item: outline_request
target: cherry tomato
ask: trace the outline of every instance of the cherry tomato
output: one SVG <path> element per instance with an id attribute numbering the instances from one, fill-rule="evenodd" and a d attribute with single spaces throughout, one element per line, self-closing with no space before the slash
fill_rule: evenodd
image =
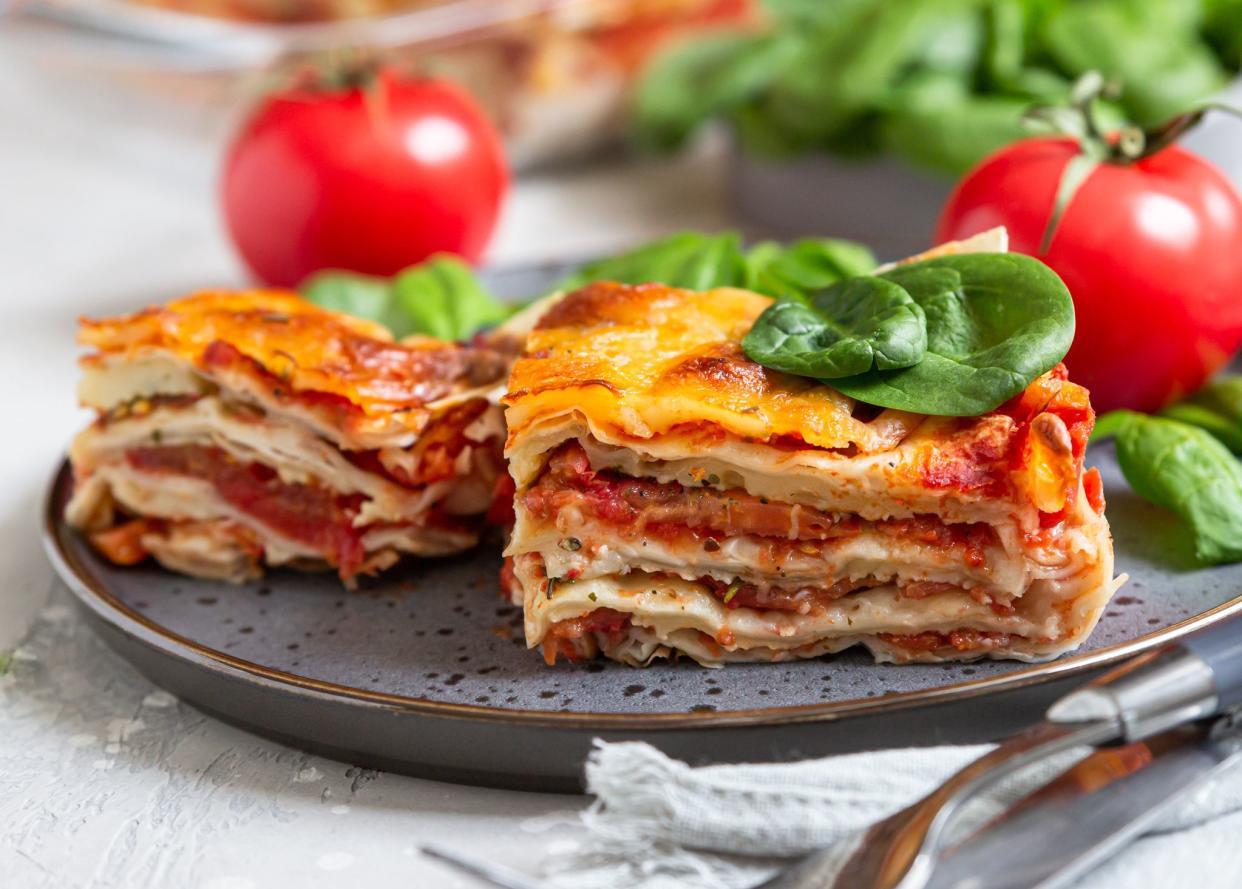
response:
<path id="1" fill-rule="evenodd" d="M 1013 143 L 985 159 L 957 185 L 941 215 L 936 232 L 937 243 L 962 238 L 1002 224 L 1008 229 L 1011 249 L 1040 258 L 1061 276 L 1075 299 L 1077 336 L 1065 361 L 1074 380 L 1088 388 L 1097 411 L 1123 407 L 1150 412 L 1197 389 L 1236 352 L 1242 340 L 1242 201 L 1222 173 L 1202 158 L 1175 145 L 1131 163 L 1100 163 L 1073 195 L 1061 217 L 1047 253 L 1039 250 L 1065 167 L 1079 150 L 1073 140 L 1041 137 Z"/>
<path id="2" fill-rule="evenodd" d="M 509 180 L 499 135 L 468 94 L 452 84 L 436 80 L 406 79 L 382 69 L 369 85 L 337 90 L 298 87 L 266 97 L 241 128 L 228 151 L 220 189 L 226 225 L 242 258 L 257 277 L 274 286 L 295 286 L 313 271 L 333 267 L 386 277 L 437 252 L 451 252 L 476 262 L 492 233 Z"/>

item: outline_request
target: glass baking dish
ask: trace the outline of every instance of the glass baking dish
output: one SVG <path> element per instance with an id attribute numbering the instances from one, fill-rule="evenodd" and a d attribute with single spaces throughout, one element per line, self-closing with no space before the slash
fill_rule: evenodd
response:
<path id="1" fill-rule="evenodd" d="M 615 140 L 620 132 L 629 89 L 646 58 L 667 41 L 696 31 L 744 21 L 754 14 L 751 0 L 352 0 L 29 0 L 19 5 L 4 30 L 21 32 L 5 43 L 70 88 L 75 81 L 89 92 L 109 83 L 132 114 L 218 139 L 230 120 L 286 64 L 343 48 L 364 49 L 395 65 L 447 76 L 466 85 L 498 124 L 509 148 L 511 164 L 519 170 L 579 157 Z"/>

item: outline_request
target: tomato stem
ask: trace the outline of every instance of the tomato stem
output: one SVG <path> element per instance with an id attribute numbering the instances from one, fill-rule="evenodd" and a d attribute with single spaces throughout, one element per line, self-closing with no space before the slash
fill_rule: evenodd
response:
<path id="1" fill-rule="evenodd" d="M 1098 100 L 1115 99 L 1121 94 L 1119 84 L 1106 80 L 1099 71 L 1087 71 L 1072 87 L 1068 103 L 1057 105 L 1033 105 L 1022 117 L 1028 128 L 1067 135 L 1077 142 L 1080 153 L 1067 164 L 1059 183 L 1052 210 L 1041 240 L 1040 253 L 1047 254 L 1060 221 L 1074 196 L 1100 163 L 1128 165 L 1149 158 L 1166 148 L 1199 123 L 1208 111 L 1221 110 L 1242 118 L 1242 110 L 1221 102 L 1207 101 L 1148 130 L 1129 123 L 1110 133 L 1101 127 L 1097 114 Z"/>
<path id="2" fill-rule="evenodd" d="M 328 52 L 314 69 L 313 84 L 321 89 L 347 91 L 358 89 L 366 90 L 374 84 L 380 67 L 380 59 L 373 53 L 349 47 Z"/>

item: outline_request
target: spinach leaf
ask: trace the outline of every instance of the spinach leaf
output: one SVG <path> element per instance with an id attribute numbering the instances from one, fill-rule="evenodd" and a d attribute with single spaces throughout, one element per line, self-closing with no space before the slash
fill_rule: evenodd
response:
<path id="1" fill-rule="evenodd" d="M 754 35 L 747 33 L 725 33 L 685 42 L 670 53 L 657 57 L 648 68 L 636 91 L 632 107 L 635 140 L 645 148 L 669 149 L 679 147 L 699 125 L 730 107 L 743 102 L 769 82 L 789 59 L 794 43 L 787 35 Z"/>
<path id="2" fill-rule="evenodd" d="M 390 285 L 387 279 L 340 271 L 324 271 L 315 274 L 300 285 L 300 292 L 308 300 L 323 308 L 380 323 L 398 336 L 397 329 L 405 327 L 405 321 L 393 302 Z"/>
<path id="3" fill-rule="evenodd" d="M 881 139 L 885 151 L 900 157 L 913 165 L 949 175 L 970 167 L 977 159 L 1028 134 L 1022 123 L 1022 115 L 1031 103 L 1026 99 L 991 96 L 971 97 L 943 105 L 912 101 L 897 114 L 888 116 L 881 128 Z"/>
<path id="4" fill-rule="evenodd" d="M 1120 430 L 1129 420 L 1129 415 L 1134 412 L 1126 410 L 1114 410 L 1098 417 L 1091 433 L 1089 441 L 1093 444 L 1116 436 Z"/>
<path id="5" fill-rule="evenodd" d="M 480 328 L 503 321 L 515 308 L 498 300 L 482 288 L 468 265 L 454 256 L 441 255 L 401 272 L 392 282 L 393 302 L 408 321 L 405 332 L 397 335 L 422 334 L 446 340 L 465 340 Z"/>
<path id="6" fill-rule="evenodd" d="M 759 242 L 746 255 L 747 272 L 746 288 L 774 297 L 799 296 L 815 292 L 843 279 L 865 274 L 875 268 L 876 262 L 873 254 L 867 248 L 849 241 L 810 238 L 798 241 L 786 247 L 771 241 Z"/>
<path id="7" fill-rule="evenodd" d="M 1242 0 L 1206 0 L 1205 19 L 1203 24 L 1206 37 L 1227 67 L 1236 70 L 1242 63 Z"/>
<path id="8" fill-rule="evenodd" d="M 317 305 L 383 324 L 397 338 L 418 334 L 449 340 L 466 340 L 479 329 L 504 320 L 515 308 L 494 298 L 481 287 L 469 266 L 451 255 L 437 255 L 404 271 L 391 281 L 353 273 L 330 271 L 316 274 L 301 285 L 302 296 Z"/>
<path id="9" fill-rule="evenodd" d="M 1206 565 L 1242 560 L 1242 466 L 1223 444 L 1203 429 L 1170 419 L 1124 412 L 1116 439 L 1118 461 L 1127 480 L 1136 493 L 1156 504 L 1176 512 L 1188 525 L 1193 535 L 1196 555 Z"/>
<path id="10" fill-rule="evenodd" d="M 774 297 L 799 297 L 822 289 L 841 280 L 866 273 L 875 267 L 875 257 L 866 247 L 849 241 L 824 238 L 805 238 L 785 247 L 773 241 L 761 242 L 745 252 L 741 249 L 741 238 L 735 231 L 712 235 L 694 232 L 682 232 L 639 247 L 625 253 L 586 264 L 560 283 L 557 290 L 570 290 L 594 281 L 609 280 L 630 284 L 657 282 L 671 286 L 699 290 L 730 286 L 743 287 Z"/>
<path id="11" fill-rule="evenodd" d="M 928 336 L 926 353 L 919 363 L 901 370 L 878 370 L 832 381 L 831 386 L 863 403 L 932 415 L 971 416 L 987 413 L 1023 390 L 1033 379 L 1055 366 L 1067 353 L 1074 334 L 1073 302 L 1066 288 L 1054 272 L 1038 260 L 1018 254 L 972 254 L 940 257 L 891 269 L 882 276 L 904 287 L 925 312 Z"/>
<path id="12" fill-rule="evenodd" d="M 906 368 L 922 360 L 928 342 L 923 310 L 900 285 L 879 277 L 863 276 L 838 282 L 805 299 L 780 300 L 762 313 L 741 343 L 748 357 L 768 367 L 799 375 L 827 379 L 857 375 L 872 369 Z"/>
<path id="13" fill-rule="evenodd" d="M 922 0 L 900 4 L 875 0 L 850 0 L 820 4 L 822 10 L 815 24 L 802 24 L 800 45 L 791 52 L 792 59 L 768 87 L 763 96 L 764 111 L 771 125 L 796 143 L 812 145 L 833 141 L 858 128 L 859 124 L 878 109 L 908 70 L 919 67 L 931 49 L 942 42 L 953 47 L 955 55 L 978 49 L 960 46 L 959 10 L 965 5 L 958 0 Z"/>
<path id="14" fill-rule="evenodd" d="M 740 245 L 740 235 L 730 232 L 714 235 L 691 232 L 685 232 L 662 239 L 625 253 L 586 264 L 559 285 L 558 290 L 572 290 L 591 282 L 606 280 L 629 284 L 657 282 L 673 287 L 703 290 L 726 286 L 745 286 L 748 279 L 746 259 Z"/>
<path id="15" fill-rule="evenodd" d="M 765 0 L 762 33 L 755 29 L 671 45 L 648 66 L 640 83 L 634 124 L 638 141 L 659 148 L 674 147 L 710 118 L 726 121 L 746 151 L 774 158 L 815 151 L 848 157 L 895 152 L 908 162 L 960 175 L 1009 134 L 1019 134 L 1020 111 L 1034 102 L 1062 101 L 1084 70 L 1099 68 L 1122 83 L 1121 112 L 1141 124 L 1151 124 L 1215 94 L 1242 57 L 1242 4 L 1237 0 L 796 0 Z"/>
<path id="16" fill-rule="evenodd" d="M 570 290 L 601 279 L 633 284 L 652 282 L 698 290 L 727 286 L 745 287 L 775 297 L 798 297 L 867 271 L 875 267 L 875 257 L 863 246 L 843 240 L 808 238 L 786 247 L 767 241 L 744 253 L 737 232 L 714 234 L 684 232 L 652 242 L 625 253 L 585 264 L 558 285 L 557 290 Z M 418 333 L 446 339 L 466 339 L 479 329 L 505 319 L 516 309 L 485 292 L 468 266 L 451 255 L 439 255 L 407 269 L 391 280 L 345 272 L 325 271 L 313 276 L 301 285 L 302 295 L 315 304 L 383 324 L 398 338 Z"/>
<path id="17" fill-rule="evenodd" d="M 1139 125 L 1151 125 L 1175 115 L 1220 90 L 1226 84 L 1226 73 L 1207 44 L 1198 36 L 1197 3 L 1137 2 L 1133 0 L 1101 0 L 1091 3 L 1067 3 L 1048 19 L 1043 30 L 1043 42 L 1052 58 L 1074 78 L 1089 70 L 1098 70 L 1124 85 L 1123 101 Z"/>
<path id="18" fill-rule="evenodd" d="M 1242 377 L 1223 378 L 1207 385 L 1188 400 L 1173 405 L 1160 412 L 1163 416 L 1200 427 L 1213 434 L 1235 453 L 1242 453 Z"/>

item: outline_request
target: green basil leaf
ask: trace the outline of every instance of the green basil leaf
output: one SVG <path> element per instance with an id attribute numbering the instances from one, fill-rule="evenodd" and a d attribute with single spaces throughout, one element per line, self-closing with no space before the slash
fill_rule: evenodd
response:
<path id="1" fill-rule="evenodd" d="M 382 324 L 399 337 L 397 330 L 405 326 L 405 320 L 398 311 L 392 299 L 390 282 L 386 279 L 339 271 L 323 271 L 315 274 L 300 285 L 300 292 L 309 301 L 323 308 L 340 312 Z"/>
<path id="2" fill-rule="evenodd" d="M 922 309 L 901 286 L 881 277 L 855 277 L 834 284 L 802 301 L 793 299 L 779 301 L 764 311 L 741 342 L 745 353 L 753 360 L 765 366 L 798 375 L 829 379 L 860 374 L 873 369 L 905 368 L 920 362 L 927 347 L 927 329 Z"/>
<path id="3" fill-rule="evenodd" d="M 483 289 L 468 264 L 453 256 L 439 255 L 403 271 L 392 282 L 393 301 L 406 320 L 403 331 L 394 330 L 394 335 L 422 334 L 446 340 L 465 340 L 481 328 L 500 322 L 510 315 L 515 308 L 496 299 Z"/>
<path id="4" fill-rule="evenodd" d="M 1200 427 L 1213 434 L 1235 453 L 1242 453 L 1242 377 L 1227 377 L 1208 384 L 1189 399 L 1164 409 L 1160 415 Z"/>
<path id="5" fill-rule="evenodd" d="M 819 291 L 840 280 L 869 273 L 876 265 L 874 255 L 865 247 L 848 241 L 812 238 L 800 240 L 786 247 L 771 241 L 762 242 L 751 248 L 746 257 L 747 273 L 746 287 L 756 292 L 779 298 L 801 296 Z"/>
<path id="6" fill-rule="evenodd" d="M 863 402 L 883 407 L 936 415 L 973 416 L 989 412 L 1022 391 L 1031 381 L 1057 364 L 1068 351 L 1074 332 L 1073 302 L 1068 291 L 1054 272 L 1038 260 L 1019 254 L 970 254 L 940 257 L 894 268 L 883 275 L 906 289 L 925 312 L 928 335 L 926 354 L 918 364 L 901 370 L 879 370 L 830 382 L 834 388 Z"/>
<path id="7" fill-rule="evenodd" d="M 1193 535 L 1196 557 L 1207 565 L 1242 560 L 1242 465 L 1221 442 L 1203 429 L 1170 419 L 1129 413 L 1117 432 L 1116 445 L 1119 464 L 1127 480 L 1137 494 L 1178 514 L 1188 525 Z"/>
<path id="8" fill-rule="evenodd" d="M 588 263 L 560 284 L 558 289 L 571 290 L 595 281 L 614 281 L 627 284 L 657 282 L 673 287 L 702 290 L 726 286 L 746 286 L 748 274 L 746 260 L 740 245 L 740 236 L 732 231 L 716 235 L 687 232 L 662 239 L 617 256 Z"/>

